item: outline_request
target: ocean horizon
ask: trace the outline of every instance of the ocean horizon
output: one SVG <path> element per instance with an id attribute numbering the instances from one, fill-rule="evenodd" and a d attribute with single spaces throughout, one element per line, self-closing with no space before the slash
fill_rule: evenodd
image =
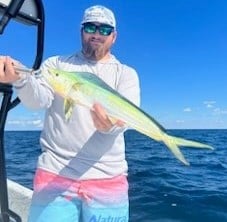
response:
<path id="1" fill-rule="evenodd" d="M 130 215 L 130 222 L 198 222 L 202 221 L 211 222 L 227 222 L 227 129 L 169 129 L 169 134 L 206 143 L 213 146 L 215 150 L 200 149 L 194 148 L 181 148 L 183 154 L 190 164 L 190 166 L 185 166 L 175 158 L 166 146 L 147 137 L 133 130 L 129 130 L 125 133 L 126 147 L 126 157 L 129 167 L 128 179 L 129 183 Z M 4 137 L 7 174 L 8 178 L 32 189 L 32 182 L 36 166 L 37 159 L 40 153 L 39 138 L 40 134 L 40 130 L 28 131 L 16 131 L 6 130 Z"/>

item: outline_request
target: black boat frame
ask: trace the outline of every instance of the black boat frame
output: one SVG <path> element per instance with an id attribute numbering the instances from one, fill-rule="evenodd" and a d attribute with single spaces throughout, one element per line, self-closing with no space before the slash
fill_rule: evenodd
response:
<path id="1" fill-rule="evenodd" d="M 20 103 L 20 101 L 18 97 L 12 101 L 12 96 L 13 92 L 12 85 L 0 83 L 0 93 L 3 93 L 0 112 L 0 193 L 0 222 L 9 222 L 11 218 L 18 222 L 22 221 L 20 216 L 11 210 L 9 208 L 7 180 L 6 163 L 5 159 L 4 138 L 5 125 L 7 117 L 9 111 Z M 3 34 L 5 28 L 11 19 L 15 19 L 21 22 L 29 25 L 33 25 L 37 26 L 37 40 L 36 55 L 34 63 L 32 68 L 35 70 L 38 69 L 42 61 L 44 45 L 44 30 L 45 18 L 43 5 L 42 0 L 32 0 L 35 2 L 32 2 L 35 8 L 37 14 L 35 18 L 27 14 L 22 11 L 23 7 L 27 4 L 31 4 L 31 0 L 12 0 L 8 5 L 0 4 L 0 11 L 3 15 L 0 21 L 0 34 Z"/>

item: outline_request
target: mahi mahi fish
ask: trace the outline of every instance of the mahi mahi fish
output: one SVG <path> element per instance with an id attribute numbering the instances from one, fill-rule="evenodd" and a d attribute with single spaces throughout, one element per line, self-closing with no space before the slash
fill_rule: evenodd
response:
<path id="1" fill-rule="evenodd" d="M 213 147 L 209 145 L 175 136 L 169 135 L 165 129 L 151 116 L 119 93 L 94 74 L 86 72 L 68 72 L 56 69 L 48 69 L 48 73 L 44 73 L 44 77 L 55 92 L 64 98 L 64 110 L 66 119 L 69 119 L 72 113 L 73 107 L 75 104 L 79 104 L 91 109 L 92 109 L 94 103 L 98 103 L 102 105 L 111 120 L 121 120 L 129 127 L 157 141 L 164 143 L 177 158 L 185 164 L 189 165 L 188 161 L 184 157 L 179 148 L 180 146 L 204 148 L 213 149 Z"/>

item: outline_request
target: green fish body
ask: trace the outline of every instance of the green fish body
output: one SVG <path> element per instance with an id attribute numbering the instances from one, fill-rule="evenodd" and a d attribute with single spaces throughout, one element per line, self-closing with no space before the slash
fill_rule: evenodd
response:
<path id="1" fill-rule="evenodd" d="M 166 130 L 152 117 L 109 86 L 102 80 L 94 74 L 85 72 L 70 72 L 54 69 L 50 69 L 43 75 L 55 92 L 65 99 L 64 108 L 66 119 L 69 119 L 72 113 L 73 107 L 75 104 L 79 104 L 91 109 L 94 103 L 98 103 L 102 105 L 110 118 L 111 119 L 120 119 L 128 126 L 149 137 L 157 141 L 162 142 L 169 148 L 176 157 L 185 164 L 189 165 L 178 147 L 183 146 L 214 149 L 211 146 L 198 142 L 172 136 L 166 133 Z"/>

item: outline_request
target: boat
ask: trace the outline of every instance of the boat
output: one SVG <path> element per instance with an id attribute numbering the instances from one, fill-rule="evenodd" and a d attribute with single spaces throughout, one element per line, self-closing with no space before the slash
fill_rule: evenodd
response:
<path id="1" fill-rule="evenodd" d="M 0 99 L 1 103 L 0 116 L 0 222 L 27 222 L 28 218 L 28 213 L 31 201 L 33 191 L 7 178 L 7 174 L 4 147 L 4 137 L 5 125 L 7 117 L 8 112 L 20 103 L 19 97 L 12 100 L 13 91 L 12 86 L 13 85 L 0 83 L 0 95 L 2 95 Z M 35 26 L 37 27 L 37 40 L 36 55 L 34 63 L 32 69 L 37 70 L 42 62 L 44 43 L 44 10 L 42 0 L 0 0 L 0 35 L 2 35 L 5 29 L 9 23 L 11 19 L 12 19 L 21 23 L 24 25 Z"/>
<path id="2" fill-rule="evenodd" d="M 18 215 L 20 216 L 22 222 L 26 222 L 28 217 L 29 208 L 30 208 L 31 199 L 33 192 L 31 189 L 25 187 L 14 181 L 7 179 L 8 194 L 9 204 L 9 209 L 14 212 Z"/>

